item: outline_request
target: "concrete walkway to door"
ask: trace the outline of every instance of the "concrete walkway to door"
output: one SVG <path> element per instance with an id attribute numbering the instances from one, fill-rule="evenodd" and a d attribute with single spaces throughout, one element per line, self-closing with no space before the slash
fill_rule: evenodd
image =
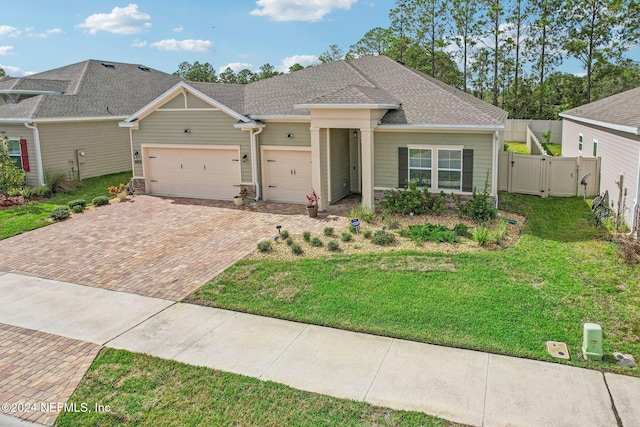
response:
<path id="1" fill-rule="evenodd" d="M 616 410 L 622 426 L 639 425 L 640 409 L 636 401 L 640 393 L 640 379 L 568 366 L 370 335 L 140 296 L 12 274 L 0 274 L 0 295 L 5 296 L 0 302 L 0 323 L 105 346 L 149 354 L 190 364 L 204 366 L 286 384 L 299 389 L 367 402 L 392 408 L 421 411 L 472 426 L 617 426 Z M 20 402 L 23 389 L 8 389 L 2 396 Z M 0 365 L 6 363 L 0 351 Z M 7 344 L 0 340 L 0 350 Z M 47 364 L 46 358 L 37 362 Z"/>
<path id="2" fill-rule="evenodd" d="M 125 203 L 119 203 L 97 209 L 61 222 L 0 241 L 0 270 L 51 279 L 177 301 L 185 297 L 228 267 L 254 250 L 258 241 L 273 238 L 277 233 L 276 226 L 295 234 L 308 230 L 313 233 L 319 233 L 328 225 L 338 228 L 347 223 L 334 213 L 325 213 L 314 219 L 308 218 L 303 205 L 292 205 L 261 203 L 255 206 L 234 207 L 233 202 L 219 202 L 139 196 Z"/>

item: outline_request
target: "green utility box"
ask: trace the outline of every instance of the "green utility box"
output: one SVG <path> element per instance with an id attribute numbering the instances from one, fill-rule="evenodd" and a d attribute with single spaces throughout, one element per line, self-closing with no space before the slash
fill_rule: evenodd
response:
<path id="1" fill-rule="evenodd" d="M 583 344 L 582 349 L 583 355 L 586 360 L 602 360 L 603 356 L 602 339 L 602 329 L 600 325 L 592 323 L 584 323 L 584 329 Z"/>

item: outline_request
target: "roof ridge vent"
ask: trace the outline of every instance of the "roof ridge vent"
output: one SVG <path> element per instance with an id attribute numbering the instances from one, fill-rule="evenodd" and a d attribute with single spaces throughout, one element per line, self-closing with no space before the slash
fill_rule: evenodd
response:
<path id="1" fill-rule="evenodd" d="M 150 71 L 150 68 L 149 67 L 141 66 L 139 64 L 138 68 L 143 71 L 147 71 L 146 72 Z"/>
<path id="2" fill-rule="evenodd" d="M 107 68 L 110 68 L 115 69 L 115 65 L 112 63 L 108 63 L 102 62 L 101 65 Z"/>

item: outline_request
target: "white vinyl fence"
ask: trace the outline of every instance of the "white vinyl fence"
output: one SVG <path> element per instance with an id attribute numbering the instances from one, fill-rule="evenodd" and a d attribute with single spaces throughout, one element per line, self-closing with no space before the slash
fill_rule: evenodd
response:
<path id="1" fill-rule="evenodd" d="M 544 155 L 527 155 L 510 152 L 500 152 L 499 157 L 498 182 L 499 191 L 535 195 L 543 197 L 554 196 L 567 197 L 584 195 L 586 190 L 586 196 L 594 196 L 599 194 L 600 182 L 600 158 L 580 157 L 555 157 Z"/>
<path id="2" fill-rule="evenodd" d="M 562 144 L 562 121 L 552 120 L 531 120 L 509 119 L 505 123 L 504 141 L 526 142 L 527 138 L 527 128 L 529 128 L 537 137 L 540 141 L 542 138 L 542 134 L 551 129 L 551 142 L 557 144 Z"/>

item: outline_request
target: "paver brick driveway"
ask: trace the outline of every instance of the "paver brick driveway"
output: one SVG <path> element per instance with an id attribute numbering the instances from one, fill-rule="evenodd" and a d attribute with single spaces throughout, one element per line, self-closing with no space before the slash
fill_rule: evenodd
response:
<path id="1" fill-rule="evenodd" d="M 296 215 L 275 214 L 232 208 L 233 204 L 227 201 L 227 208 L 187 203 L 179 198 L 177 203 L 172 199 L 147 196 L 139 196 L 130 201 L 96 209 L 68 220 L 0 241 L 0 270 L 171 300 L 180 300 L 228 267 L 254 250 L 258 241 L 276 235 L 276 224 L 294 234 L 307 230 L 319 234 L 326 225 L 340 226 L 335 217 L 310 219 L 304 213 Z"/>

